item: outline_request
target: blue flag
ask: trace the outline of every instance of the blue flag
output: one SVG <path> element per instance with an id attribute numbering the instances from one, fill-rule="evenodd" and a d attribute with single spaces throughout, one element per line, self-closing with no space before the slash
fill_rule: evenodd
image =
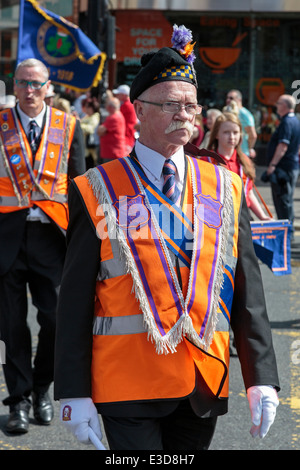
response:
<path id="1" fill-rule="evenodd" d="M 106 54 L 100 51 L 96 46 L 76 25 L 53 13 L 39 6 L 38 2 L 34 0 L 21 0 L 20 5 L 20 12 L 19 33 L 17 63 L 29 58 L 35 58 L 41 60 L 47 67 L 49 71 L 49 79 L 53 82 L 78 91 L 87 91 L 89 88 L 94 87 L 101 81 L 106 58 Z"/>
<path id="2" fill-rule="evenodd" d="M 274 274 L 278 276 L 282 275 L 291 274 L 291 254 L 290 239 L 291 225 L 288 220 L 280 220 L 278 221 L 251 222 L 252 239 L 253 241 L 255 252 L 258 258 L 271 269 Z"/>

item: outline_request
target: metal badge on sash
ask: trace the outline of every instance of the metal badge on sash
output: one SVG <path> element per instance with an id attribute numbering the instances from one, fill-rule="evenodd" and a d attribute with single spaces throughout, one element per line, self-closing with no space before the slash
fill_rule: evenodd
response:
<path id="1" fill-rule="evenodd" d="M 117 218 L 119 227 L 130 232 L 139 230 L 143 226 L 147 224 L 150 218 L 150 212 L 145 204 L 145 195 L 138 194 L 134 196 L 123 196 L 113 203 L 113 205 L 117 212 Z"/>
<path id="2" fill-rule="evenodd" d="M 16 129 L 12 129 L 10 130 L 6 130 L 3 134 L 3 141 L 5 146 L 10 145 L 15 145 L 19 143 L 20 142 L 20 138 L 18 134 Z"/>
<path id="3" fill-rule="evenodd" d="M 208 227 L 216 229 L 220 228 L 222 223 L 222 219 L 221 215 L 223 206 L 220 201 L 217 200 L 208 195 L 196 194 L 195 196 L 198 201 L 198 206 L 196 212 L 199 220 L 206 224 Z"/>
<path id="4" fill-rule="evenodd" d="M 64 138 L 64 129 L 50 128 L 49 129 L 49 130 L 47 138 L 49 142 L 56 144 L 63 144 Z"/>

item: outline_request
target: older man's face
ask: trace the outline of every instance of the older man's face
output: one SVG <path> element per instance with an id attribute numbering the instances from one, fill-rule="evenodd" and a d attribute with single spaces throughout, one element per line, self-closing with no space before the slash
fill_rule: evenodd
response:
<path id="1" fill-rule="evenodd" d="M 192 135 L 195 118 L 195 116 L 188 114 L 183 106 L 179 112 L 173 114 L 164 112 L 161 107 L 149 104 L 140 103 L 137 99 L 136 109 L 141 125 L 140 140 L 143 144 L 167 157 L 173 153 L 181 146 L 186 144 Z M 177 102 L 182 105 L 193 104 L 197 104 L 197 94 L 195 86 L 189 83 L 181 81 L 168 81 L 157 84 L 151 87 L 142 95 L 141 99 L 161 104 L 165 102 Z"/>
<path id="2" fill-rule="evenodd" d="M 37 116 L 41 111 L 43 107 L 43 103 L 49 87 L 50 81 L 45 80 L 45 76 L 42 71 L 40 67 L 34 67 L 22 67 L 18 70 L 17 75 L 15 78 L 14 90 L 17 98 L 18 98 L 20 107 L 24 113 L 31 117 Z M 25 87 L 17 85 L 19 80 L 30 82 L 38 82 L 41 84 L 43 84 L 40 89 L 35 89 L 29 84 Z"/>

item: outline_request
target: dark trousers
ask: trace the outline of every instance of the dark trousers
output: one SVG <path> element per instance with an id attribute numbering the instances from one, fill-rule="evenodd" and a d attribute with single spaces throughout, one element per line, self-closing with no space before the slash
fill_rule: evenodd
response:
<path id="1" fill-rule="evenodd" d="M 186 399 L 179 402 L 178 407 L 170 414 L 166 416 L 157 418 L 119 418 L 102 415 L 104 427 L 110 450 L 166 450 L 176 452 L 186 450 L 207 450 L 211 442 L 216 427 L 217 417 L 205 418 L 198 417 L 192 409 L 189 400 Z"/>
<path id="2" fill-rule="evenodd" d="M 295 188 L 296 186 L 299 174 L 299 170 L 297 169 L 295 170 L 291 170 L 287 172 L 288 180 L 281 184 L 277 183 L 271 183 L 272 195 L 275 208 L 278 219 L 288 219 L 293 225 L 294 219 L 294 200 L 293 202 Z M 294 232 L 294 228 L 292 224 L 292 233 Z"/>
<path id="3" fill-rule="evenodd" d="M 62 233 L 52 224 L 43 224 L 39 222 L 27 222 L 22 244 L 17 258 L 9 271 L 4 275 L 0 277 L 0 338 L 5 343 L 6 353 L 5 362 L 3 369 L 9 396 L 3 402 L 11 408 L 17 403 L 28 400 L 32 391 L 46 391 L 53 380 L 54 356 L 55 322 L 58 294 L 65 254 L 65 239 Z M 32 367 L 32 344 L 31 331 L 27 323 L 28 301 L 28 287 L 31 294 L 33 304 L 37 310 L 37 320 L 40 327 L 34 361 L 34 367 Z"/>

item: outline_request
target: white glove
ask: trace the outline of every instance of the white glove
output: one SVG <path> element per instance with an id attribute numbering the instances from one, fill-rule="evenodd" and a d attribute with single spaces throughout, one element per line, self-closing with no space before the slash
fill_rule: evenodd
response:
<path id="1" fill-rule="evenodd" d="M 82 443 L 87 444 L 91 444 L 90 436 L 94 433 L 101 442 L 102 436 L 97 410 L 91 398 L 72 398 L 70 399 L 60 399 L 60 419 L 66 428 Z"/>
<path id="2" fill-rule="evenodd" d="M 276 409 L 279 403 L 279 402 L 276 390 L 271 386 L 251 386 L 247 391 L 247 396 L 249 404 L 253 426 L 251 427 L 250 432 L 253 438 L 259 435 L 262 439 L 266 435 L 270 427 L 273 423 L 275 418 L 276 413 Z"/>

